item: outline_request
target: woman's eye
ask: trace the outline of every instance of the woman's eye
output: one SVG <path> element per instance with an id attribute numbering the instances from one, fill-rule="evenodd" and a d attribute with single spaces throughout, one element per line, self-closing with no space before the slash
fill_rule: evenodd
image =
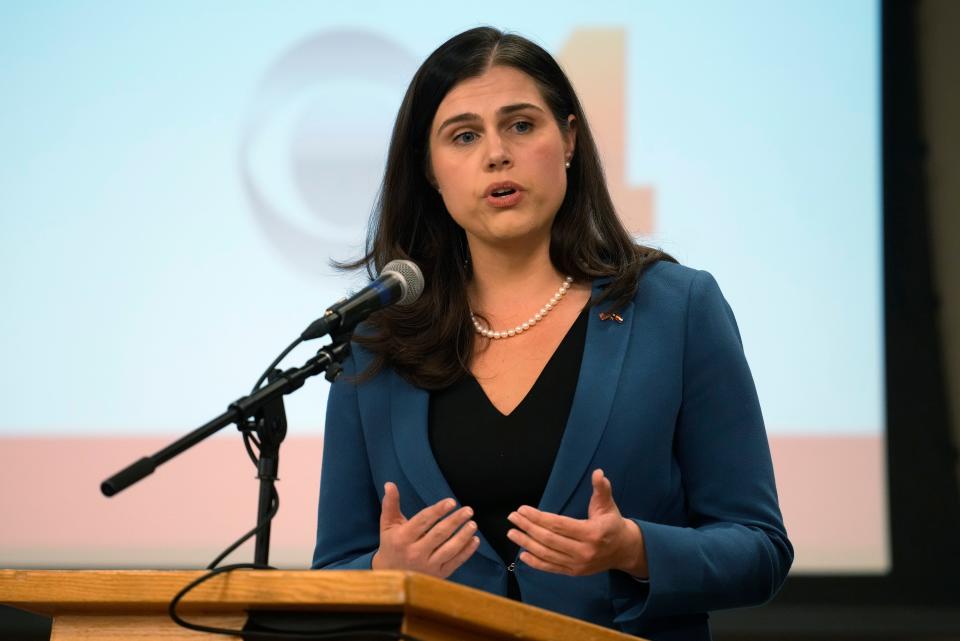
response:
<path id="1" fill-rule="evenodd" d="M 454 137 L 454 141 L 458 143 L 465 144 L 470 144 L 476 140 L 476 133 L 467 131 L 459 134 Z"/>
<path id="2" fill-rule="evenodd" d="M 528 122 L 524 121 L 521 121 L 514 123 L 513 128 L 518 133 L 526 133 L 532 128 L 532 124 Z"/>

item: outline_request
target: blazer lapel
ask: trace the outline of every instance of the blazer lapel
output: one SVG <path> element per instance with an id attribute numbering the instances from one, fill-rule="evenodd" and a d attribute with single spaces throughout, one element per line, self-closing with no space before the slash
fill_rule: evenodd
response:
<path id="1" fill-rule="evenodd" d="M 539 507 L 543 511 L 560 513 L 579 484 L 587 469 L 602 436 L 612 407 L 631 332 L 633 305 L 632 301 L 617 311 L 623 322 L 612 319 L 600 320 L 599 312 L 607 310 L 604 304 L 592 307 L 589 312 L 587 333 L 577 386 L 564 434 Z M 594 281 L 593 295 L 598 296 L 600 289 L 609 279 Z"/>
<path id="2" fill-rule="evenodd" d="M 391 421 L 395 450 L 402 469 L 426 507 L 443 499 L 454 496 L 433 455 L 428 434 L 429 393 L 408 383 L 392 371 L 390 402 L 391 406 Z M 477 551 L 499 565 L 503 564 L 502 560 L 483 535 L 479 534 L 481 542 Z"/>
<path id="3" fill-rule="evenodd" d="M 429 392 L 413 386 L 392 372 L 391 391 L 391 421 L 396 453 L 405 474 L 426 506 L 453 495 L 434 458 L 429 443 L 427 430 L 428 424 Z"/>

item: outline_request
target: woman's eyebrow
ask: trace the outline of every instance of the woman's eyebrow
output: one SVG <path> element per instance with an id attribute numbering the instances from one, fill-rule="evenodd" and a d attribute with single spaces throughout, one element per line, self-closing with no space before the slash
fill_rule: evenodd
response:
<path id="1" fill-rule="evenodd" d="M 455 124 L 482 120 L 479 114 L 469 112 L 465 112 L 451 117 L 443 121 L 436 131 L 437 136 L 448 126 Z M 543 109 L 538 106 L 531 103 L 517 103 L 501 107 L 497 112 L 498 116 L 502 117 L 526 109 L 532 109 L 543 112 Z"/>
<path id="2" fill-rule="evenodd" d="M 479 114 L 467 112 L 469 113 L 462 113 L 447 119 L 439 126 L 436 132 L 438 136 L 447 126 L 463 122 L 478 121 L 482 119 Z"/>
<path id="3" fill-rule="evenodd" d="M 515 103 L 517 104 L 508 105 L 503 107 L 498 110 L 498 115 L 501 116 L 509 115 L 513 113 L 527 109 L 533 109 L 537 111 L 543 112 L 543 109 L 538 106 L 531 103 Z"/>

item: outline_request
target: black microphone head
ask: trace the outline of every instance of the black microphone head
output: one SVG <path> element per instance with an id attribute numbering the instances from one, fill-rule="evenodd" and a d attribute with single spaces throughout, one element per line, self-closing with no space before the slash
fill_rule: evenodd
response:
<path id="1" fill-rule="evenodd" d="M 424 287 L 424 278 L 420 269 L 414 262 L 408 260 L 396 259 L 387 263 L 381 271 L 381 276 L 388 272 L 392 272 L 400 277 L 403 283 L 403 296 L 396 303 L 400 305 L 407 305 L 416 301 L 420 296 Z"/>

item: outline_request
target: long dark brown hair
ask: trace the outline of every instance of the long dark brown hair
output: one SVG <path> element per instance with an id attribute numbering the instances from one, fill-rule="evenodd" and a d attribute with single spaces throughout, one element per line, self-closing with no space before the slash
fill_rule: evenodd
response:
<path id="1" fill-rule="evenodd" d="M 596 303 L 605 302 L 612 309 L 623 306 L 635 293 L 639 277 L 646 267 L 659 260 L 674 260 L 663 252 L 636 244 L 620 222 L 607 189 L 599 156 L 582 108 L 566 75 L 547 51 L 523 37 L 483 26 L 461 33 L 443 44 L 426 59 L 410 82 L 396 119 L 389 148 L 384 178 L 371 219 L 364 256 L 357 261 L 337 264 L 344 269 L 366 268 L 372 278 L 389 261 L 398 258 L 413 260 L 422 270 L 427 285 L 418 301 L 408 306 L 391 306 L 371 316 L 354 340 L 374 355 L 373 363 L 360 378 L 366 380 L 388 365 L 411 383 L 427 390 L 447 387 L 467 373 L 477 339 L 469 315 L 467 286 L 472 276 L 464 230 L 455 223 L 429 179 L 429 129 L 441 100 L 458 82 L 481 75 L 494 64 L 516 68 L 533 78 L 562 131 L 568 127 L 568 115 L 576 116 L 577 144 L 568 174 L 567 191 L 552 226 L 549 255 L 555 269 L 580 281 L 613 277 Z"/>

